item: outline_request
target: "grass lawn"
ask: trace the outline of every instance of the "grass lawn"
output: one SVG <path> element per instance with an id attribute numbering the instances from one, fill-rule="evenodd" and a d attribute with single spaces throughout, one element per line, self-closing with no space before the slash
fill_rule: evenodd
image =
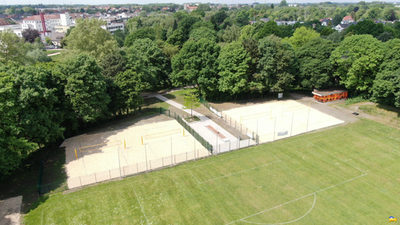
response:
<path id="1" fill-rule="evenodd" d="M 57 53 L 62 51 L 64 50 L 51 49 L 53 50 L 46 50 L 46 53 L 49 54 Z"/>
<path id="2" fill-rule="evenodd" d="M 184 101 L 185 94 L 194 89 L 192 88 L 185 88 L 187 89 L 183 89 L 172 92 L 170 92 L 170 93 L 163 95 L 169 99 L 173 100 L 183 105 L 184 105 L 185 99 Z M 194 107 L 193 109 L 195 109 L 201 106 L 200 104 L 198 107 Z"/>
<path id="3" fill-rule="evenodd" d="M 400 128 L 400 109 L 390 106 L 383 105 L 375 103 L 360 99 L 361 98 L 353 98 L 355 99 L 350 99 L 345 102 L 346 103 L 341 103 L 337 104 L 338 106 L 353 110 L 354 111 L 358 111 L 369 115 L 373 117 L 369 119 L 377 120 L 375 121 L 380 122 L 391 126 L 394 127 Z"/>
<path id="4" fill-rule="evenodd" d="M 347 224 L 386 224 L 389 216 L 400 216 L 400 165 L 398 161 L 400 157 L 400 130 L 369 120 L 360 120 L 359 122 L 322 131 L 298 136 L 185 164 L 175 167 L 127 178 L 123 180 L 101 184 L 68 194 L 58 193 L 51 195 L 25 216 L 25 224 L 240 224 L 251 223 L 255 224 L 288 223 L 309 225 L 314 224 L 342 225 Z"/>

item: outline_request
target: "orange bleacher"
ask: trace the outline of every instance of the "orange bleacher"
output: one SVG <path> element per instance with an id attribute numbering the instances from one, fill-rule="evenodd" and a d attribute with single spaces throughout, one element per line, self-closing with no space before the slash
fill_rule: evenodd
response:
<path id="1" fill-rule="evenodd" d="M 348 92 L 344 90 L 327 90 L 323 91 L 317 90 L 315 90 L 312 92 L 314 96 L 315 101 L 316 100 L 322 102 L 328 102 L 337 100 L 342 99 L 346 99 L 348 96 Z"/>

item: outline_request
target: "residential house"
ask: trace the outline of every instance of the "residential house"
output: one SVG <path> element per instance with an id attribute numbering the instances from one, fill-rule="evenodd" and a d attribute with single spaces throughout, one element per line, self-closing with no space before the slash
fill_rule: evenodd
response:
<path id="1" fill-rule="evenodd" d="M 329 26 L 332 22 L 332 18 L 322 18 L 324 19 L 320 19 L 320 22 L 322 26 Z"/>
<path id="2" fill-rule="evenodd" d="M 342 19 L 341 24 L 351 24 L 355 22 L 353 18 L 350 16 L 346 16 Z"/>

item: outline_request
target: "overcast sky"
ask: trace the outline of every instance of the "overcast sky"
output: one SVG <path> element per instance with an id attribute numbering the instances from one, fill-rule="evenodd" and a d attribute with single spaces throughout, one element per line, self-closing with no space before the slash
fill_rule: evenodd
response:
<path id="1" fill-rule="evenodd" d="M 279 0 L 220 0 L 212 0 L 214 1 L 206 0 L 191 0 L 138 0 L 134 1 L 130 0 L 0 0 L 0 5 L 21 4 L 89 4 L 93 5 L 100 4 L 128 4 L 126 3 L 135 4 L 162 3 L 176 3 L 180 4 L 190 2 L 201 2 L 205 3 L 209 2 L 214 3 L 225 3 L 229 4 L 229 3 L 233 4 L 242 3 L 251 3 L 255 2 L 264 3 L 276 3 L 281 1 Z M 321 2 L 321 0 L 287 0 L 288 3 L 308 3 L 306 2 L 316 3 Z M 331 2 L 359 2 L 359 0 L 334 0 Z M 400 0 L 388 0 L 384 2 L 399 2 Z"/>

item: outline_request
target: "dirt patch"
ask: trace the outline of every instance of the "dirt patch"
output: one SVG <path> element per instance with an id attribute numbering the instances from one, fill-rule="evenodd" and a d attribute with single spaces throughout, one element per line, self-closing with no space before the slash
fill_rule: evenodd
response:
<path id="1" fill-rule="evenodd" d="M 400 110 L 393 107 L 380 105 L 372 102 L 361 102 L 350 105 L 340 104 L 334 106 L 351 112 L 355 112 L 359 113 L 359 117 L 361 117 L 376 121 L 377 122 L 382 123 L 391 127 L 400 128 Z"/>
<path id="2" fill-rule="evenodd" d="M 21 215 L 22 196 L 17 196 L 19 197 L 15 197 L 3 200 L 0 201 L 0 224 L 3 225 L 20 225 Z"/>

